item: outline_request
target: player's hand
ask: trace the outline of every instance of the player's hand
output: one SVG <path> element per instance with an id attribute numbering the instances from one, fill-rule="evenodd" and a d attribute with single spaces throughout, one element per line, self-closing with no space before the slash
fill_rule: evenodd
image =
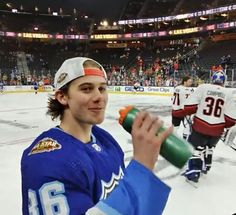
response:
<path id="1" fill-rule="evenodd" d="M 161 145 L 166 138 L 172 133 L 174 127 L 170 127 L 165 130 L 166 131 L 161 132 L 156 135 L 159 128 L 163 125 L 163 121 L 161 120 L 157 117 L 152 116 L 150 113 L 141 111 L 137 115 L 134 121 L 132 128 L 132 132 L 131 132 L 134 150 L 134 159 L 136 160 L 151 170 L 153 169 L 156 161 L 159 154 Z"/>

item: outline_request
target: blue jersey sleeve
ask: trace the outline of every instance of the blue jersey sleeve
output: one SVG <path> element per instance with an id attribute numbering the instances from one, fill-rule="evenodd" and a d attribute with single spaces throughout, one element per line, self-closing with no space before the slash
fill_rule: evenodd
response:
<path id="1" fill-rule="evenodd" d="M 139 215 L 150 214 L 161 215 L 165 207 L 170 192 L 170 188 L 159 179 L 149 170 L 133 159 L 127 168 L 127 171 L 123 178 L 120 182 L 118 187 L 113 191 L 107 199 L 101 201 L 93 208 L 88 211 L 85 215 L 127 215 L 125 214 L 134 215 Z"/>

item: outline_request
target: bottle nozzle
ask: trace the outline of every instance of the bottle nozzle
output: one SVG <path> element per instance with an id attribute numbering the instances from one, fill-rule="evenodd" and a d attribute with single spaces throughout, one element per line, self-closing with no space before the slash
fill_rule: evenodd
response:
<path id="1" fill-rule="evenodd" d="M 131 105 L 130 105 L 128 106 L 127 106 L 119 110 L 120 117 L 119 118 L 119 123 L 122 125 L 129 111 L 133 109 L 135 107 Z"/>

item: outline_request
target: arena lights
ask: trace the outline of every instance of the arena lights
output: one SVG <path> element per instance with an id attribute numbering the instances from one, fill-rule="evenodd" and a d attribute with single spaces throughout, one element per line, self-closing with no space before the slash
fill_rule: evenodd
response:
<path id="1" fill-rule="evenodd" d="M 201 15 L 200 20 L 206 21 L 204 20 L 206 20 L 209 18 L 202 16 Z"/>
<path id="2" fill-rule="evenodd" d="M 210 9 L 206 10 L 198 11 L 191 13 L 182 14 L 170 16 L 160 17 L 154 18 L 138 19 L 126 20 L 122 20 L 118 21 L 119 26 L 120 25 L 139 24 L 152 23 L 156 22 L 160 22 L 176 20 L 187 19 L 195 17 L 198 17 L 215 14 L 222 13 L 230 12 L 231 11 L 236 10 L 236 4 L 232 5 L 226 6 Z"/>
<path id="3" fill-rule="evenodd" d="M 194 28 L 179 29 L 169 31 L 169 35 L 179 35 L 193 33 L 199 32 L 201 29 L 198 27 L 192 27 Z"/>
<path id="4" fill-rule="evenodd" d="M 6 5 L 8 8 L 12 8 L 12 4 L 10 3 L 6 3 Z"/>
<path id="5" fill-rule="evenodd" d="M 153 38 L 162 37 L 170 35 L 171 36 L 188 34 L 195 33 L 200 33 L 206 31 L 224 30 L 232 28 L 236 28 L 236 21 L 231 21 L 233 22 L 227 22 L 215 24 L 206 25 L 198 27 L 187 28 L 181 29 L 175 29 L 167 31 L 147 32 L 119 34 L 94 34 L 90 36 L 88 35 L 72 34 L 68 35 L 58 34 L 53 35 L 53 34 L 31 33 L 23 32 L 25 33 L 8 32 L 0 31 L 0 36 L 13 37 L 29 38 L 50 39 L 58 39 L 63 40 L 61 39 L 82 40 L 89 40 L 87 39 L 96 40 L 129 40 L 149 38 Z"/>
<path id="6" fill-rule="evenodd" d="M 7 3 L 5 4 L 8 9 L 4 10 L 0 10 L 3 12 L 8 12 L 6 13 L 12 12 L 10 13 L 26 14 L 30 14 L 34 15 L 36 11 L 37 15 L 41 15 L 45 16 L 46 15 L 51 16 L 68 16 L 77 15 L 77 9 L 73 8 L 73 12 L 68 14 L 63 14 L 63 8 L 59 8 L 59 10 L 57 11 L 53 11 L 52 13 L 52 9 L 49 7 L 47 8 L 47 12 L 45 11 L 40 11 L 40 10 L 38 6 L 34 6 L 34 12 L 30 11 L 24 11 L 24 8 L 22 4 L 21 3 L 20 8 L 15 8 L 12 3 Z M 86 19 L 88 19 L 88 16 L 83 17 Z M 56 14 L 57 12 L 57 15 Z"/>
<path id="7" fill-rule="evenodd" d="M 17 13 L 19 11 L 16 9 L 12 9 L 12 13 Z"/>
<path id="8" fill-rule="evenodd" d="M 215 28 L 215 24 L 211 24 L 213 25 L 207 25 L 206 28 L 207 31 L 215 30 L 216 26 Z"/>
<path id="9" fill-rule="evenodd" d="M 34 28 L 34 31 L 38 31 L 39 29 L 39 27 L 38 26 L 34 26 L 33 30 Z"/>
<path id="10" fill-rule="evenodd" d="M 229 15 L 225 13 L 222 13 L 221 16 L 223 17 L 227 17 Z"/>
<path id="11" fill-rule="evenodd" d="M 94 34 L 96 35 L 91 35 L 91 39 L 103 40 L 112 39 L 117 39 L 118 38 L 118 34 Z"/>
<path id="12" fill-rule="evenodd" d="M 107 20 L 102 20 L 104 21 L 100 22 L 100 25 L 104 26 L 108 26 L 109 25 Z"/>
<path id="13" fill-rule="evenodd" d="M 21 36 L 23 38 L 31 38 L 46 39 L 50 38 L 52 37 L 48 34 L 36 33 L 23 33 L 20 35 L 17 36 Z"/>
<path id="14" fill-rule="evenodd" d="M 6 32 L 5 36 L 6 35 L 8 37 L 16 37 L 16 33 L 14 32 Z"/>

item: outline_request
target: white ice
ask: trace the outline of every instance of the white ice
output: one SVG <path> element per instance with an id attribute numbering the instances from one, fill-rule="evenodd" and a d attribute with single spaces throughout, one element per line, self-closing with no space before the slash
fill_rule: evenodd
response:
<path id="1" fill-rule="evenodd" d="M 40 93 L 36 95 L 28 93 L 29 94 L 10 94 L 0 95 L 0 215 L 21 215 L 21 186 L 20 163 L 21 156 L 23 151 L 39 133 L 57 124 L 59 122 L 52 122 L 49 116 L 45 116 L 47 103 L 47 93 Z M 164 214 L 165 215 L 231 215 L 236 213 L 236 203 L 235 199 L 236 191 L 236 162 L 235 151 L 219 142 L 214 153 L 213 167 L 209 174 L 201 178 L 197 189 L 185 182 L 185 179 L 180 175 L 183 170 L 179 170 L 168 163 L 160 157 L 155 169 L 156 174 L 166 182 L 172 189 Z M 127 163 L 132 155 L 132 146 L 130 143 L 130 135 L 117 123 L 119 109 L 127 105 L 134 105 L 141 109 L 144 109 L 161 116 L 167 126 L 171 124 L 170 112 L 171 101 L 169 97 L 145 96 L 136 94 L 132 95 L 117 95 L 111 94 L 109 97 L 109 104 L 107 110 L 107 117 L 101 126 L 110 131 L 118 141 L 125 152 Z"/>

